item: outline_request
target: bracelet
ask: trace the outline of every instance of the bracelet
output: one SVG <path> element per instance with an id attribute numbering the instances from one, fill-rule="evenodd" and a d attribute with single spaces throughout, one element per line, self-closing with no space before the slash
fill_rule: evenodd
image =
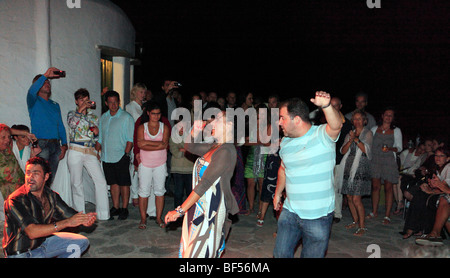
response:
<path id="1" fill-rule="evenodd" d="M 56 223 L 56 221 L 53 222 L 56 233 L 58 231 L 58 227 Z"/>
<path id="2" fill-rule="evenodd" d="M 322 107 L 320 108 L 324 109 L 330 106 L 331 104 L 331 100 L 328 105 Z"/>
<path id="3" fill-rule="evenodd" d="M 183 216 L 185 213 L 185 211 L 183 210 L 181 206 L 178 206 L 175 210 L 176 212 L 180 214 L 180 216 Z"/>

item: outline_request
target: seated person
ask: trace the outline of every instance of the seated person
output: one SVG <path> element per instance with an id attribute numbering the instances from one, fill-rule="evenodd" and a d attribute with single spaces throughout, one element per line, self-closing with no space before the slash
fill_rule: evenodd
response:
<path id="1" fill-rule="evenodd" d="M 444 181 L 442 181 L 437 178 L 433 178 L 431 185 L 433 188 L 437 188 L 445 193 L 440 195 L 438 201 L 435 205 L 436 205 L 436 215 L 435 220 L 432 231 L 428 235 L 424 237 L 417 238 L 416 241 L 417 244 L 422 245 L 439 246 L 443 245 L 442 237 L 440 235 L 442 230 L 444 226 L 449 233 L 450 231 L 450 188 L 448 184 Z"/>
<path id="2" fill-rule="evenodd" d="M 400 171 L 399 182 L 394 185 L 394 196 L 397 203 L 397 208 L 394 212 L 394 216 L 400 214 L 404 207 L 403 192 L 405 190 L 404 186 L 402 189 L 402 183 L 407 184 L 414 179 L 414 173 L 426 159 L 425 147 L 424 143 L 420 143 L 417 148 L 407 149 L 401 152 L 399 156 L 400 160 Z"/>
<path id="3" fill-rule="evenodd" d="M 449 149 L 439 148 L 435 151 L 435 165 L 429 172 L 422 176 L 421 170 L 416 170 L 416 183 L 410 185 L 405 192 L 405 197 L 411 201 L 411 204 L 406 215 L 404 230 L 404 239 L 408 238 L 415 233 L 419 235 L 424 233 L 428 235 L 431 231 L 435 220 L 436 206 L 434 209 L 430 209 L 430 204 L 436 204 L 443 191 L 439 188 L 444 188 L 444 186 L 438 186 L 437 181 L 444 182 L 448 185 L 450 182 L 450 153 Z"/>
<path id="4" fill-rule="evenodd" d="M 15 190 L 24 183 L 24 171 L 22 170 L 18 161 L 14 155 L 12 148 L 11 141 L 11 129 L 6 125 L 0 123 L 0 221 L 4 221 L 3 201 Z M 18 133 L 16 134 L 25 135 L 25 133 L 18 131 Z"/>
<path id="5" fill-rule="evenodd" d="M 95 222 L 96 218 L 96 213 L 78 213 L 64 202 L 57 193 L 51 190 L 47 185 L 50 178 L 50 167 L 47 161 L 40 157 L 30 158 L 26 165 L 25 184 L 9 195 L 5 202 L 5 216 L 4 235 L 2 244 L 3 250 L 7 258 L 21 258 L 76 257 L 80 257 L 89 245 L 88 239 L 83 236 L 71 233 L 58 233 L 64 229 L 71 227 L 76 227 L 80 225 L 89 226 Z"/>
<path id="6" fill-rule="evenodd" d="M 13 138 L 12 147 L 13 152 L 16 158 L 19 163 L 22 170 L 25 171 L 25 165 L 28 160 L 32 157 L 34 157 L 42 151 L 36 141 L 32 142 L 33 140 L 29 138 L 34 135 L 30 134 L 30 130 L 27 126 L 23 125 L 13 125 L 11 128 L 11 134 Z"/>

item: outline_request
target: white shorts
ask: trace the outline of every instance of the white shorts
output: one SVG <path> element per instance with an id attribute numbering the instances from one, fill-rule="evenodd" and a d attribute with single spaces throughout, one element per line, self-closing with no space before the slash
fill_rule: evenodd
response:
<path id="1" fill-rule="evenodd" d="M 165 182 L 167 174 L 168 176 L 166 162 L 160 166 L 153 168 L 147 168 L 141 163 L 138 168 L 139 182 L 138 195 L 141 197 L 146 198 L 150 196 L 151 192 L 154 192 L 155 196 L 164 196 L 165 192 L 166 192 L 165 187 Z"/>

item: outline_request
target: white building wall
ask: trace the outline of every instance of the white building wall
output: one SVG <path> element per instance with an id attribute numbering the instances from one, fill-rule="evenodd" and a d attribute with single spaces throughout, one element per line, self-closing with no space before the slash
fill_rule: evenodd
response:
<path id="1" fill-rule="evenodd" d="M 81 8 L 69 8 L 65 0 L 0 0 L 0 122 L 10 125 L 15 124 L 24 124 L 29 126 L 30 122 L 26 106 L 26 94 L 33 78 L 37 74 L 45 72 L 49 64 L 67 72 L 67 78 L 52 81 L 52 99 L 60 104 L 64 118 L 74 107 L 73 93 L 79 88 L 85 88 L 89 90 L 94 101 L 100 102 L 101 82 L 100 51 L 97 46 L 101 45 L 120 50 L 134 56 L 135 31 L 127 16 L 117 6 L 106 0 L 81 0 Z M 125 67 L 122 78 L 123 84 L 130 84 L 129 58 L 121 58 Z M 48 8 L 42 6 L 48 1 L 49 31 L 41 30 L 41 26 L 45 28 L 44 11 Z M 130 88 L 125 85 L 118 89 L 124 96 L 123 103 L 128 101 Z M 46 42 L 42 40 L 47 32 L 49 36 L 50 44 L 48 55 L 45 51 Z M 100 108 L 96 112 L 100 116 Z"/>
<path id="2" fill-rule="evenodd" d="M 26 102 L 27 92 L 35 75 L 44 73 L 50 65 L 66 71 L 67 77 L 52 81 L 52 99 L 59 103 L 67 133 L 68 129 L 66 119 L 67 113 L 75 108 L 73 93 L 80 88 L 85 88 L 90 91 L 92 100 L 101 103 L 101 67 L 100 62 L 101 52 L 99 45 L 115 50 L 119 55 L 128 57 L 113 58 L 120 61 L 123 66 L 122 73 L 114 78 L 121 79 L 114 82 L 122 85 L 117 89 L 124 98 L 121 103 L 125 104 L 129 101 L 130 67 L 129 58 L 134 56 L 135 42 L 135 32 L 131 23 L 122 10 L 107 0 L 80 0 L 81 8 L 69 8 L 66 0 L 0 0 L 0 123 L 4 123 L 10 126 L 14 124 L 24 124 L 30 127 L 30 122 Z M 70 205 L 71 201 L 70 177 L 65 157 L 60 163 L 52 189 L 60 193 L 61 197 Z M 92 186 L 87 186 L 91 193 L 87 193 L 88 201 L 94 202 L 92 192 Z M 101 104 L 95 112 L 100 117 L 101 109 Z M 89 184 L 90 180 L 85 177 L 85 182 Z"/>

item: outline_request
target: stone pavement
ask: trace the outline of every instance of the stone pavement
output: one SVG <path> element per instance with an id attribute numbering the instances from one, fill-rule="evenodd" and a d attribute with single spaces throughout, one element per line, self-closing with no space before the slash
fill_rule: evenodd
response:
<path id="1" fill-rule="evenodd" d="M 162 229 L 153 221 L 148 220 L 147 229 L 139 231 L 138 226 L 140 217 L 138 209 L 129 205 L 130 216 L 125 220 L 100 221 L 90 228 L 85 228 L 81 233 L 90 239 L 90 247 L 82 258 L 178 258 L 178 247 L 181 235 L 181 226 L 175 230 Z M 413 237 L 404 241 L 399 233 L 403 227 L 404 221 L 401 216 L 391 216 L 392 222 L 389 226 L 381 224 L 384 213 L 384 206 L 380 206 L 381 210 L 378 218 L 366 221 L 367 231 L 365 235 L 358 237 L 353 235 L 354 229 L 346 230 L 344 226 L 352 221 L 349 210 L 345 208 L 341 222 L 333 225 L 327 254 L 326 258 L 367 258 L 373 256 L 384 258 L 412 258 L 431 257 L 450 258 L 450 240 L 444 240 L 444 247 L 424 247 L 416 245 Z M 271 258 L 275 242 L 274 234 L 277 228 L 275 219 L 272 213 L 268 211 L 263 227 L 256 227 L 256 213 L 249 216 L 239 215 L 239 221 L 234 224 L 226 244 L 226 249 L 223 258 Z M 173 198 L 166 196 L 164 215 L 168 210 L 173 208 Z M 368 214 L 370 206 L 370 198 L 364 198 L 363 202 Z M 95 207 L 88 203 L 87 211 L 93 211 Z M 300 256 L 301 246 L 296 252 L 296 257 Z"/>

